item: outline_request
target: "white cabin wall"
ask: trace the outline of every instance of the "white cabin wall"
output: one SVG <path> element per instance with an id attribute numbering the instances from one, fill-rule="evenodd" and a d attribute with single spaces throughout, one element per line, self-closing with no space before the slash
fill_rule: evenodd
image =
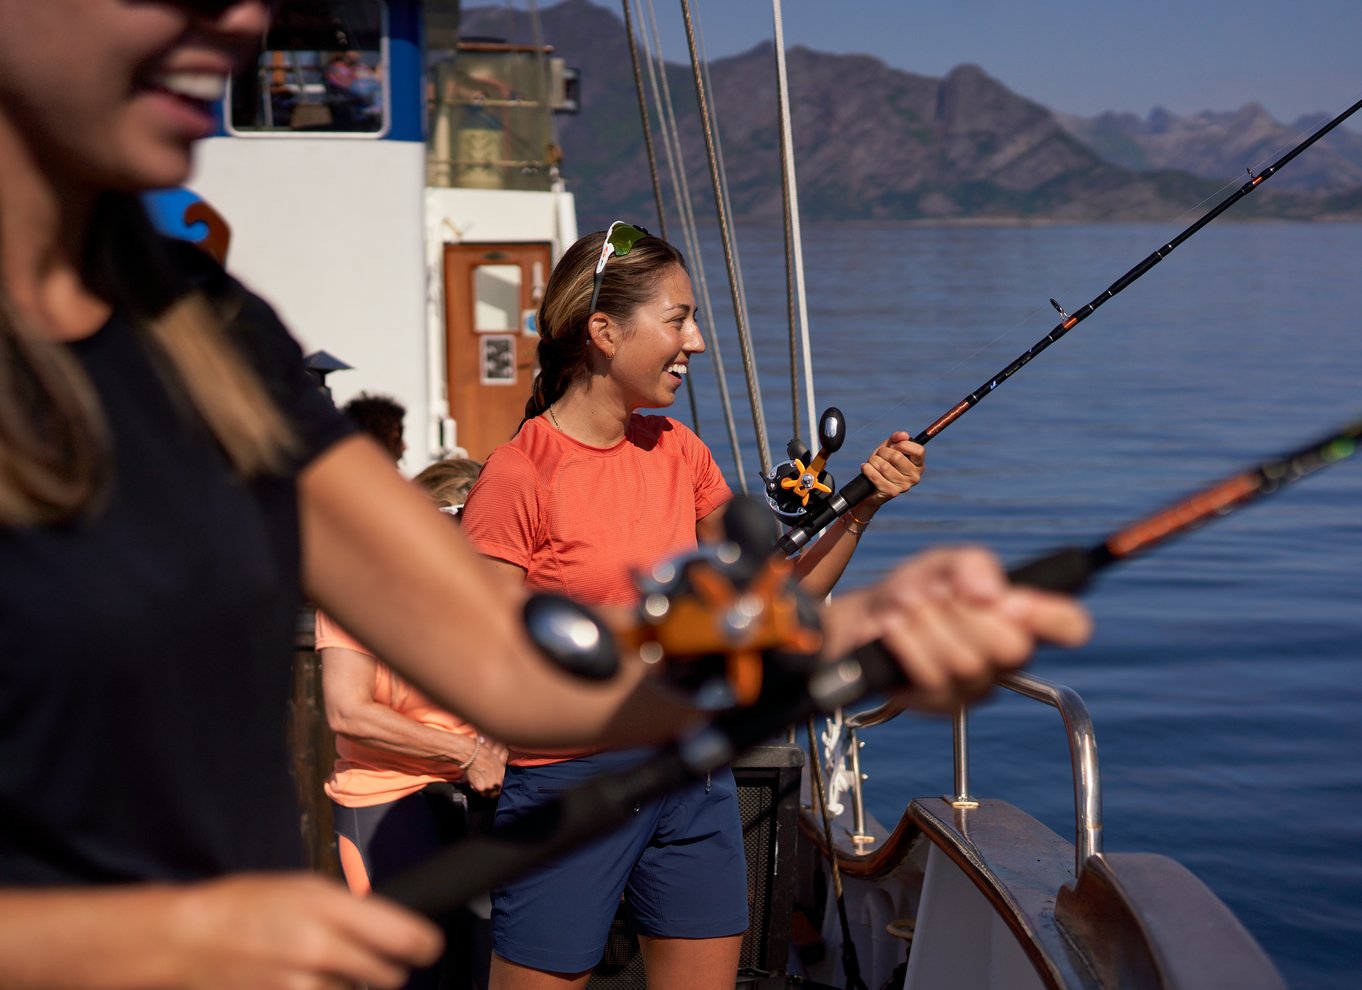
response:
<path id="1" fill-rule="evenodd" d="M 547 241 L 553 244 L 554 260 L 577 238 L 574 196 L 566 191 L 549 192 L 451 188 L 427 188 L 426 193 L 427 211 L 432 232 L 441 232 L 437 238 L 446 243 L 462 243 Z"/>
<path id="2" fill-rule="evenodd" d="M 327 378 L 338 406 L 362 390 L 391 395 L 407 406 L 405 471 L 416 472 L 433 458 L 426 441 L 432 401 L 426 329 L 426 263 L 421 190 L 424 186 L 425 148 L 419 142 L 290 137 L 285 139 L 214 138 L 200 143 L 195 177 L 188 185 L 224 216 L 232 230 L 228 269 L 273 305 L 307 352 L 322 348 L 354 367 Z"/>

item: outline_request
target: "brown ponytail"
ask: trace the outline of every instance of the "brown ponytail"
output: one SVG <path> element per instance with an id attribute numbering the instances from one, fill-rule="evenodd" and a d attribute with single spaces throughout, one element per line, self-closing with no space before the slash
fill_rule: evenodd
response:
<path id="1" fill-rule="evenodd" d="M 537 351 L 539 368 L 525 412 L 525 421 L 542 414 L 575 382 L 586 379 L 589 372 L 589 336 L 586 328 L 596 266 L 604 241 L 605 231 L 598 231 L 580 238 L 563 256 L 552 271 L 537 313 L 540 340 Z M 650 298 L 658 281 L 672 266 L 686 267 L 683 255 L 667 241 L 650 235 L 638 240 L 626 255 L 609 257 L 604 269 L 597 310 L 623 322 L 631 319 L 634 312 Z"/>

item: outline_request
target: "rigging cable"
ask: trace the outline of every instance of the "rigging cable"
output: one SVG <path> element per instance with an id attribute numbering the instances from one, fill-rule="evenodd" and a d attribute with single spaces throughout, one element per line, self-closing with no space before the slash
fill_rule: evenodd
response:
<path id="1" fill-rule="evenodd" d="M 798 324 L 803 360 L 804 382 L 807 402 L 809 437 L 818 436 L 808 313 L 794 154 L 781 4 L 781 0 L 772 0 L 777 78 L 777 93 L 781 143 L 783 206 L 785 229 L 787 279 L 787 305 L 789 322 L 793 428 L 795 438 L 800 434 L 799 365 L 796 355 L 796 330 Z M 798 321 L 796 325 L 796 302 L 798 311 Z"/>
<path id="2" fill-rule="evenodd" d="M 629 0 L 621 0 L 626 31 L 646 153 L 658 221 L 659 234 L 664 240 L 668 239 L 666 217 L 648 106 L 641 70 L 638 48 L 633 26 Z M 697 436 L 701 436 L 701 431 L 694 387 L 691 377 L 687 374 L 685 383 L 693 427 Z"/>
<path id="3" fill-rule="evenodd" d="M 804 380 L 811 438 L 819 435 L 816 419 L 810 339 L 796 180 L 788 81 L 786 67 L 781 0 L 772 0 L 780 139 L 782 194 L 790 352 L 792 419 L 795 439 L 800 435 L 799 362 L 796 342 L 802 339 Z M 822 771 L 823 754 L 817 746 L 814 718 L 807 721 L 808 744 L 814 794 L 820 813 L 841 933 L 841 958 L 844 977 L 849 990 L 865 989 L 856 944 L 851 934 L 846 901 L 832 834 L 832 818 L 827 783 Z"/>
<path id="4" fill-rule="evenodd" d="M 700 249 L 692 199 L 689 188 L 674 107 L 672 102 L 655 10 L 652 0 L 648 0 L 648 16 L 651 23 L 652 44 L 647 30 L 641 31 L 651 87 L 662 127 L 663 144 L 678 204 L 686 252 L 690 259 L 690 265 L 699 283 L 699 300 L 703 310 L 705 325 L 709 327 L 718 395 L 733 456 L 739 490 L 746 495 L 748 488 L 744 458 L 738 436 L 721 348 L 703 261 Z M 642 0 L 638 0 L 640 19 L 642 24 Z"/>
<path id="5" fill-rule="evenodd" d="M 634 32 L 630 0 L 621 0 L 624 24 L 630 55 L 645 147 L 660 233 L 663 239 L 667 239 L 666 218 L 649 113 L 642 75 L 636 36 Z"/>
<path id="6" fill-rule="evenodd" d="M 763 477 L 773 470 L 752 349 L 750 330 L 746 320 L 745 306 L 740 296 L 730 225 L 716 153 L 709 102 L 696 44 L 695 30 L 689 0 L 681 0 L 702 129 L 705 140 L 717 215 L 722 239 L 735 319 L 739 336 L 762 472 Z"/>
<path id="7" fill-rule="evenodd" d="M 1062 319 L 1048 334 L 913 438 L 915 443 L 926 444 L 1044 350 L 1093 313 L 1099 307 L 1135 282 L 1189 238 L 1251 192 L 1297 156 L 1362 108 L 1361 99 L 1315 131 L 1259 173 L 1250 172 L 1249 180 L 1170 241 L 1150 254 L 1081 308 L 1069 314 L 1055 298 L 1050 300 Z M 790 529 L 777 543 L 777 553 L 792 554 L 849 509 L 875 492 L 874 484 L 863 474 L 859 474 L 833 497 L 812 518 Z"/>
<path id="8" fill-rule="evenodd" d="M 712 101 L 709 105 L 711 120 L 709 131 L 713 135 L 715 157 L 717 164 L 721 191 L 728 215 L 733 216 L 732 200 L 726 169 L 726 161 L 723 151 L 721 124 L 719 120 L 719 106 Z M 751 323 L 747 302 L 748 297 L 736 237 L 736 228 L 731 226 L 729 234 L 733 253 L 733 268 L 737 284 L 737 296 L 743 308 L 743 321 L 750 327 Z M 709 94 L 715 91 L 710 72 L 710 64 L 707 54 L 702 24 L 697 21 L 696 28 L 700 60 L 706 90 Z"/>

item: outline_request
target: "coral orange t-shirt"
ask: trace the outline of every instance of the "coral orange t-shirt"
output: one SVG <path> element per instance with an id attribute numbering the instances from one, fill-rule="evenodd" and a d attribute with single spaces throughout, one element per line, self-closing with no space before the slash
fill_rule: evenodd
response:
<path id="1" fill-rule="evenodd" d="M 327 796 L 343 807 L 359 808 L 396 801 L 418 791 L 433 782 L 461 780 L 465 775 L 457 765 L 446 761 L 437 761 L 381 749 L 338 735 L 335 740 L 337 754 L 333 774 L 324 785 Z M 374 700 L 413 720 L 433 728 L 467 736 L 477 736 L 477 729 L 435 704 L 386 665 L 375 658 Z M 316 650 L 333 647 L 349 649 L 373 657 L 373 653 L 318 610 L 316 617 Z"/>
<path id="2" fill-rule="evenodd" d="M 696 547 L 696 522 L 729 500 L 732 494 L 708 448 L 690 429 L 667 417 L 633 415 L 623 440 L 609 448 L 595 448 L 564 435 L 541 416 L 527 421 L 514 439 L 493 450 L 467 499 L 462 516 L 464 532 L 478 552 L 525 568 L 527 588 L 563 594 L 587 605 L 631 606 L 638 596 L 631 577 L 660 561 Z M 512 751 L 512 764 L 540 765 L 596 751 L 572 751 Z"/>

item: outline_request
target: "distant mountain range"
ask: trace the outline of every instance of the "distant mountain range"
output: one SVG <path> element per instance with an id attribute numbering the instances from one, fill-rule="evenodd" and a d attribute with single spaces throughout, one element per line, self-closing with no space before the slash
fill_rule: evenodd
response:
<path id="1" fill-rule="evenodd" d="M 1250 103 L 1231 113 L 1205 112 L 1182 118 L 1158 107 L 1143 119 L 1131 113 L 1106 113 L 1090 119 L 1056 114 L 1063 127 L 1106 160 L 1130 170 L 1181 169 L 1206 178 L 1227 178 L 1270 162 L 1328 120 L 1328 114 L 1306 115 L 1286 125 L 1275 121 L 1260 104 Z M 1272 179 L 1274 187 L 1308 193 L 1337 194 L 1362 188 L 1362 133 L 1339 128 Z"/>
<path id="2" fill-rule="evenodd" d="M 870 56 L 830 54 L 796 46 L 787 53 L 801 210 L 809 218 L 995 222 L 1166 219 L 1240 181 L 1246 167 L 1266 164 L 1324 119 L 1280 124 L 1253 103 L 1235 112 L 1180 117 L 1158 109 L 1146 119 L 1111 112 L 1091 119 L 1060 115 L 1015 93 L 974 65 L 959 66 L 940 79 L 897 70 Z M 585 225 L 618 216 L 647 217 L 655 211 L 624 27 L 614 11 L 583 0 L 568 0 L 541 12 L 543 37 L 581 73 L 581 114 L 559 120 L 564 167 Z M 778 219 L 782 215 L 773 47 L 768 43 L 710 64 L 710 81 L 734 212 L 742 217 Z M 1362 134 L 1338 130 L 1235 209 L 1236 217 L 1362 220 Z M 689 66 L 668 65 L 667 77 L 676 109 L 688 182 L 700 217 L 713 217 L 709 177 Z M 463 34 L 524 40 L 533 36 L 523 13 L 500 8 L 464 8 Z"/>

